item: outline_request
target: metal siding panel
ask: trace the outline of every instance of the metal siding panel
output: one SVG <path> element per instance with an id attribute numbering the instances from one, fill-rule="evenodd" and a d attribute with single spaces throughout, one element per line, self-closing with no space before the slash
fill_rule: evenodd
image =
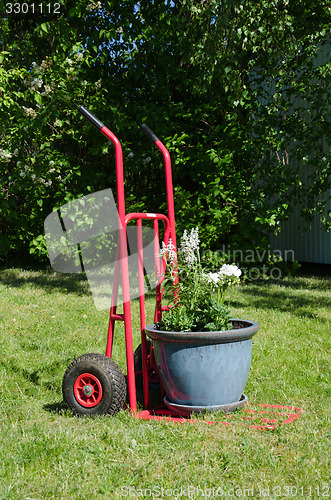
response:
<path id="1" fill-rule="evenodd" d="M 296 259 L 305 262 L 331 264 L 331 232 L 326 232 L 323 227 L 319 219 L 318 215 L 316 215 L 308 231 L 302 232 L 299 227 L 300 219 L 298 211 L 291 215 L 289 219 L 281 224 L 281 232 L 277 235 L 271 235 L 270 240 L 271 248 L 279 250 L 284 254 L 285 250 L 293 250 Z M 331 208 L 330 201 L 327 205 L 330 210 Z M 328 193 L 331 195 L 331 191 Z"/>
<path id="2" fill-rule="evenodd" d="M 270 241 L 271 249 L 280 249 L 284 255 L 285 250 L 293 250 L 296 259 L 303 262 L 331 264 L 331 231 L 327 233 L 324 229 L 317 213 L 312 222 L 309 230 L 303 233 L 300 229 L 300 207 L 297 206 L 288 220 L 281 223 L 281 233 L 277 236 L 271 234 Z M 315 60 L 315 66 L 325 64 L 329 56 L 328 52 L 329 48 L 326 43 L 321 49 Z M 302 180 L 305 184 L 309 182 L 309 172 L 307 166 L 302 166 Z M 323 151 L 327 150 L 326 140 L 322 137 L 320 145 Z M 300 106 L 304 105 L 308 109 L 308 104 L 301 99 L 295 102 Z M 327 210 L 331 210 L 331 201 L 326 202 Z M 326 200 L 331 194 L 331 189 L 326 194 Z"/>

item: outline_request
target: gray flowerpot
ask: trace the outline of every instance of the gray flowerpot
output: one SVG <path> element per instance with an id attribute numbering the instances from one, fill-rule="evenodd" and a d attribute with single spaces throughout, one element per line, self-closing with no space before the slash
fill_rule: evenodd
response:
<path id="1" fill-rule="evenodd" d="M 234 325 L 241 323 L 245 327 L 216 332 L 170 332 L 158 330 L 154 324 L 147 326 L 145 330 L 148 337 L 153 341 L 155 361 L 159 375 L 167 395 L 166 402 L 185 408 L 212 408 L 230 405 L 231 411 L 241 404 L 250 369 L 252 350 L 252 338 L 259 328 L 259 324 L 251 321 L 231 319 Z"/>

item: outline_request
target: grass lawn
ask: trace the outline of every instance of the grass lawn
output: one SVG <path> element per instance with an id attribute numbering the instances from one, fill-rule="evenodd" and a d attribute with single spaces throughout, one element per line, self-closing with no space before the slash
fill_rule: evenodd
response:
<path id="1" fill-rule="evenodd" d="M 82 277 L 56 274 L 52 272 L 5 269 L 0 272 L 0 337 L 1 341 L 0 374 L 1 447 L 0 452 L 0 499 L 36 499 L 171 498 L 270 498 L 331 498 L 330 470 L 331 406 L 330 376 L 331 340 L 331 276 L 302 274 L 275 282 L 254 282 L 239 287 L 233 295 L 233 316 L 254 320 L 260 323 L 259 333 L 253 337 L 253 356 L 249 380 L 245 390 L 253 409 L 261 403 L 300 407 L 303 411 L 300 418 L 288 424 L 264 431 L 250 427 L 242 409 L 231 418 L 231 425 L 222 425 L 226 418 L 209 414 L 220 425 L 208 425 L 202 418 L 196 425 L 137 420 L 124 410 L 114 417 L 82 418 L 73 417 L 63 403 L 61 391 L 62 376 L 73 359 L 84 353 L 105 351 L 108 312 L 96 310 L 86 282 Z M 117 324 L 113 358 L 126 373 L 123 325 Z M 133 302 L 134 346 L 139 345 L 139 320 L 138 303 Z M 150 298 L 147 304 L 147 316 L 152 319 L 154 300 Z"/>

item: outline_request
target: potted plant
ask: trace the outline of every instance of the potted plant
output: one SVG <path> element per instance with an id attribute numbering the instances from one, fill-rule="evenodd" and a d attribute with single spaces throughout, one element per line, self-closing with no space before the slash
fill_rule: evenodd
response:
<path id="1" fill-rule="evenodd" d="M 157 370 L 166 394 L 164 401 L 168 407 L 181 413 L 199 412 L 205 410 L 221 410 L 229 412 L 247 403 L 247 398 L 243 393 L 249 374 L 252 350 L 252 338 L 260 326 L 256 322 L 230 318 L 229 299 L 226 304 L 226 292 L 240 281 L 241 270 L 236 266 L 225 264 L 216 272 L 205 270 L 200 260 L 198 227 L 188 232 L 184 231 L 178 253 L 170 240 L 167 247 L 163 246 L 161 253 L 167 263 L 165 283 L 170 280 L 174 298 L 167 311 L 163 313 L 161 322 L 146 326 L 146 334 L 152 340 L 154 356 Z"/>

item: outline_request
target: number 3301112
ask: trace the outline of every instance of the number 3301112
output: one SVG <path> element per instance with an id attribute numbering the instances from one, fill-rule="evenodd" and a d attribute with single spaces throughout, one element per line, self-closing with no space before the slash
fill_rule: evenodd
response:
<path id="1" fill-rule="evenodd" d="M 60 3 L 47 3 L 49 4 L 37 3 L 5 3 L 6 10 L 6 14 L 26 14 L 30 13 L 32 14 L 36 13 L 43 14 L 60 14 L 60 7 L 61 7 Z"/>

